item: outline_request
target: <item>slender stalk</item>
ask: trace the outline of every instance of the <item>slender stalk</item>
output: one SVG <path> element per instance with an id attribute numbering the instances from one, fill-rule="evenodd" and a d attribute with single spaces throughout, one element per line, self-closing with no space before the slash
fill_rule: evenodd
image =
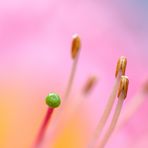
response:
<path id="1" fill-rule="evenodd" d="M 48 109 L 45 116 L 42 124 L 37 137 L 34 148 L 39 148 L 40 147 L 40 143 L 41 143 L 44 137 L 45 132 L 48 124 L 50 120 L 54 109 L 52 108 L 48 108 Z"/>
<path id="2" fill-rule="evenodd" d="M 68 83 L 65 93 L 65 97 L 64 95 L 65 100 L 64 101 L 68 99 L 66 98 L 68 98 L 71 91 L 74 79 L 77 67 L 78 59 L 79 56 L 77 54 L 77 56 L 74 60 L 72 66 L 72 68 L 68 82 Z"/>
<path id="3" fill-rule="evenodd" d="M 112 120 L 110 125 L 105 135 L 101 141 L 100 142 L 98 147 L 100 148 L 104 148 L 104 147 L 106 144 L 108 140 L 113 132 L 119 117 L 122 107 L 124 101 L 127 95 L 128 88 L 129 82 L 128 77 L 126 76 L 121 76 L 120 85 L 119 84 L 118 95 L 118 102 L 116 106 L 115 112 L 114 112 Z"/>
<path id="4" fill-rule="evenodd" d="M 115 111 L 110 125 L 106 133 L 103 138 L 99 144 L 98 148 L 104 148 L 104 147 L 106 144 L 108 140 L 112 134 L 114 130 L 120 115 L 121 110 L 123 105 L 124 99 L 124 97 L 122 96 L 120 97 L 119 97 Z"/>
<path id="5" fill-rule="evenodd" d="M 108 118 L 112 109 L 114 102 L 116 98 L 117 91 L 119 86 L 121 76 L 120 73 L 119 73 L 115 81 L 115 83 L 113 87 L 112 91 L 109 97 L 107 104 L 103 113 L 99 122 L 95 131 L 95 134 L 94 134 L 92 139 L 88 146 L 88 148 L 93 148 L 96 143 L 97 139 L 99 139 L 100 135 L 101 135 L 102 131 L 104 128 Z"/>

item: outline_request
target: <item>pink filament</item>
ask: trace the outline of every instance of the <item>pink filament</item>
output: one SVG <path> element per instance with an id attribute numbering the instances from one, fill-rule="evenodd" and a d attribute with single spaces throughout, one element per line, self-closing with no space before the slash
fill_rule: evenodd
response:
<path id="1" fill-rule="evenodd" d="M 53 108 L 49 108 L 47 111 L 47 112 L 43 121 L 43 123 L 41 127 L 38 135 L 37 138 L 35 145 L 35 148 L 38 148 L 42 141 L 44 137 L 44 136 L 48 123 L 50 120 L 54 109 Z"/>

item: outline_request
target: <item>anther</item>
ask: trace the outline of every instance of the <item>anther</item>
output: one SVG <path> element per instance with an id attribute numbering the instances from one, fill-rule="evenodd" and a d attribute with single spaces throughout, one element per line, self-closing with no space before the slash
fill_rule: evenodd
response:
<path id="1" fill-rule="evenodd" d="M 86 83 L 83 90 L 83 93 L 86 94 L 91 91 L 89 90 L 93 90 L 92 89 L 96 83 L 97 82 L 97 78 L 94 76 L 93 76 L 89 78 Z"/>
<path id="2" fill-rule="evenodd" d="M 119 87 L 118 96 L 119 98 L 121 94 L 124 98 L 125 99 L 127 95 L 128 87 L 129 81 L 127 76 L 121 76 L 120 84 Z"/>
<path id="3" fill-rule="evenodd" d="M 115 75 L 116 78 L 119 72 L 120 70 L 123 76 L 124 74 L 125 76 L 125 72 L 127 63 L 127 59 L 123 56 L 121 56 L 118 61 L 117 63 Z"/>
<path id="4" fill-rule="evenodd" d="M 76 34 L 74 35 L 73 36 L 72 45 L 71 50 L 71 54 L 73 59 L 75 59 L 77 56 L 81 47 L 81 42 L 80 37 Z"/>

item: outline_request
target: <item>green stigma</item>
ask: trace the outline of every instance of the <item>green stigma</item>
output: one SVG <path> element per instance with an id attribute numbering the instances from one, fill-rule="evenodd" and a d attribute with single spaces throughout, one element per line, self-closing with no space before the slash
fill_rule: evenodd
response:
<path id="1" fill-rule="evenodd" d="M 46 103 L 49 107 L 54 108 L 58 107 L 60 105 L 61 101 L 60 97 L 58 97 L 60 96 L 55 93 L 49 93 L 47 97 L 46 98 Z"/>

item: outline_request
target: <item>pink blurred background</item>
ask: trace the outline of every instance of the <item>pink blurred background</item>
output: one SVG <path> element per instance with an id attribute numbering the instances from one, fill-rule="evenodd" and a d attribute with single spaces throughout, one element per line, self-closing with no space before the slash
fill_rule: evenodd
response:
<path id="1" fill-rule="evenodd" d="M 47 108 L 44 102 L 44 98 L 49 92 L 53 91 L 58 92 L 62 97 L 66 86 L 72 62 L 70 55 L 71 37 L 74 33 L 78 33 L 82 40 L 82 49 L 72 92 L 71 100 L 77 97 L 81 90 L 83 85 L 90 74 L 96 74 L 99 78 L 99 83 L 90 96 L 89 100 L 82 106 L 81 114 L 74 118 L 70 126 L 65 130 L 69 135 L 64 132 L 60 133 L 63 135 L 62 142 L 59 140 L 55 140 L 57 144 L 57 148 L 69 147 L 73 148 L 78 147 L 85 147 L 91 132 L 96 125 L 114 83 L 114 76 L 117 58 L 123 55 L 128 58 L 127 73 L 130 83 L 127 101 L 131 99 L 134 95 L 141 87 L 142 83 L 148 78 L 148 46 L 147 42 L 148 36 L 148 2 L 145 0 L 120 0 L 106 1 L 98 0 L 65 0 L 61 1 L 53 0 L 1 0 L 0 3 L 0 148 L 27 148 L 31 146 L 41 122 Z M 148 122 L 146 114 L 148 111 L 148 101 L 145 102 L 130 121 L 121 131 L 114 135 L 107 147 L 120 147 L 126 148 L 130 147 L 139 148 L 148 146 L 147 137 L 148 139 Z M 67 143 L 65 133 L 69 138 L 69 144 Z M 75 122 L 75 127 L 73 124 Z"/>

